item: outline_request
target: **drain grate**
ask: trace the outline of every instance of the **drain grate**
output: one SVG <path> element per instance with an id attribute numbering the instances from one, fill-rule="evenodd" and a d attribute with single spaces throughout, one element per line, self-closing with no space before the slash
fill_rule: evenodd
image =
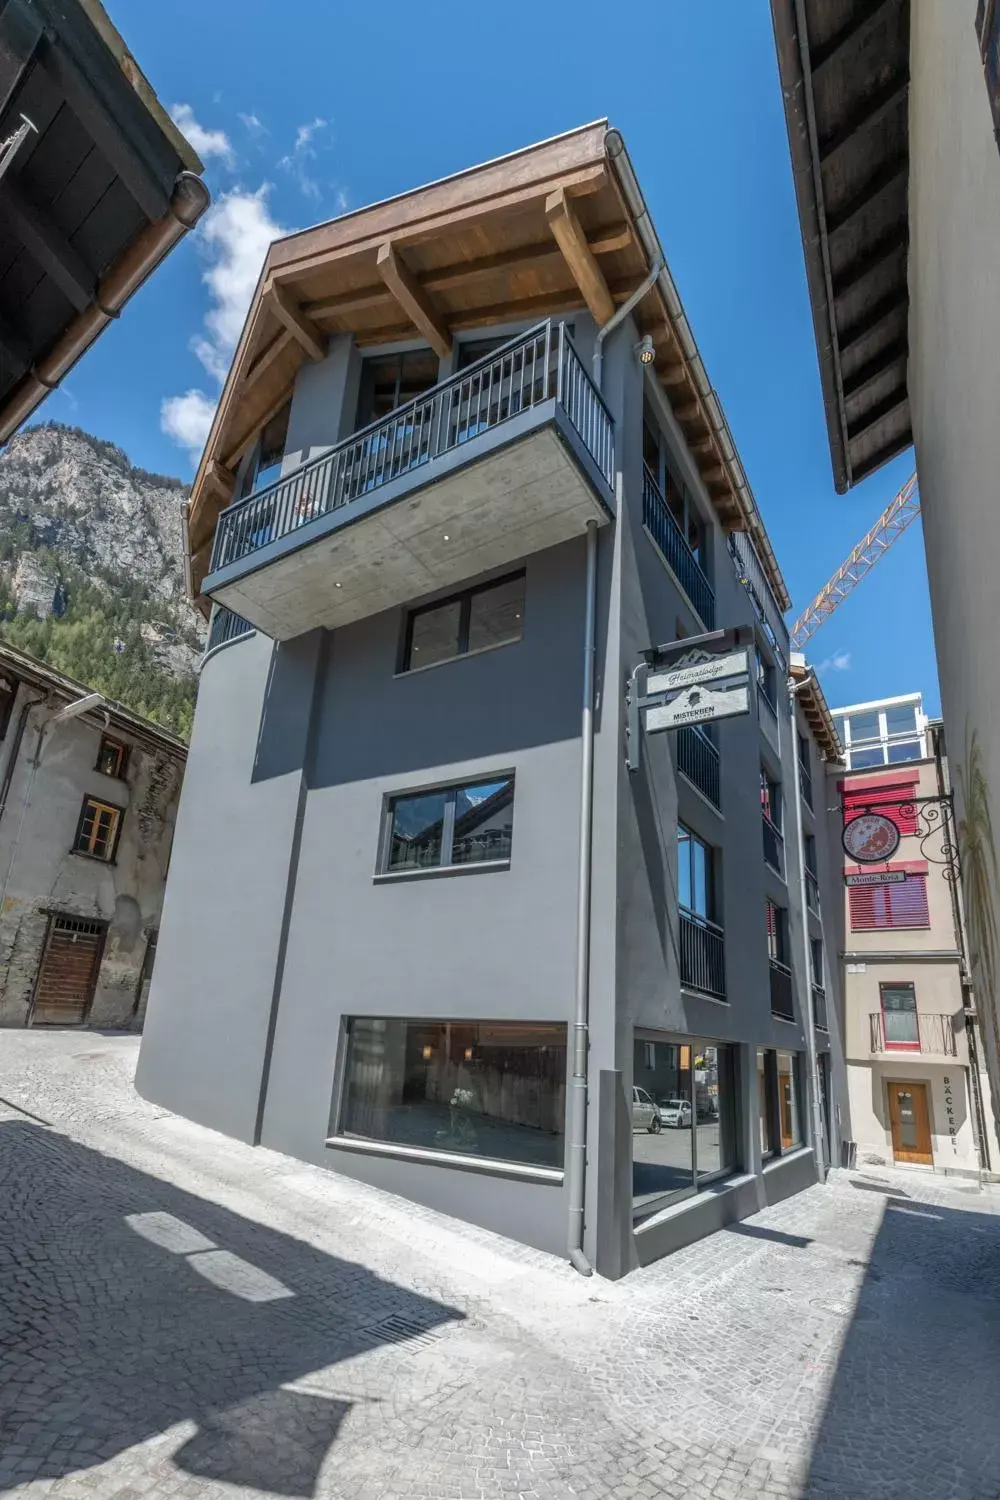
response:
<path id="1" fill-rule="evenodd" d="M 394 1314 L 369 1328 L 368 1333 L 379 1341 L 385 1343 L 406 1344 L 413 1352 L 438 1342 L 441 1337 L 441 1330 L 430 1326 L 428 1322 L 419 1318 L 400 1314 Z"/>

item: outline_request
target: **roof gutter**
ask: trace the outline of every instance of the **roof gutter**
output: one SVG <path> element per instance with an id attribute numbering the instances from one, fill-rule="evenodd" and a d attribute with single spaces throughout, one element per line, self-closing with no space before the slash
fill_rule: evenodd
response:
<path id="1" fill-rule="evenodd" d="M 196 224 L 210 204 L 210 193 L 199 176 L 184 170 L 177 176 L 167 215 L 144 228 L 98 286 L 94 302 L 71 324 L 48 355 L 27 375 L 16 393 L 0 410 L 0 442 L 6 442 L 52 390 L 56 389 L 68 372 L 113 319 L 117 318 L 125 304 L 176 244 Z"/>
<path id="2" fill-rule="evenodd" d="M 741 512 L 781 608 L 791 609 L 791 600 L 740 460 L 720 401 L 709 379 L 633 168 L 621 133 L 611 126 L 604 134 L 605 151 L 616 176 L 651 266 L 659 266 L 657 281 L 672 324 L 731 478 Z"/>

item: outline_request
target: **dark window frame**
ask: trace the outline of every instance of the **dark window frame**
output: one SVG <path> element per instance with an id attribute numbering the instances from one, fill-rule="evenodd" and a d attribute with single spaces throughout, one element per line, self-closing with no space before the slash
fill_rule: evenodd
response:
<path id="1" fill-rule="evenodd" d="M 511 782 L 511 824 L 516 793 L 516 776 L 513 767 L 496 772 L 485 772 L 445 782 L 387 792 L 383 797 L 375 879 L 386 881 L 509 869 L 512 857 L 513 831 L 511 827 L 511 854 L 503 858 L 455 863 L 444 857 L 453 855 L 456 820 L 455 811 L 458 793 L 463 789 L 493 782 Z M 445 805 L 442 819 L 441 858 L 437 864 L 392 868 L 391 855 L 395 805 L 398 800 L 444 793 Z"/>
<path id="2" fill-rule="evenodd" d="M 644 1221 L 668 1205 L 695 1198 L 704 1191 L 748 1169 L 749 1155 L 742 1119 L 743 1082 L 738 1043 L 702 1035 L 670 1031 L 662 1032 L 638 1026 L 633 1031 L 633 1059 L 636 1047 L 651 1044 L 689 1049 L 688 1090 L 676 1094 L 690 1104 L 692 1117 L 692 1181 L 683 1186 L 649 1194 L 638 1203 L 634 1201 L 634 1182 L 632 1212 L 633 1225 Z M 725 1091 L 718 1095 L 721 1127 L 723 1109 L 727 1115 L 725 1127 L 729 1134 L 728 1144 L 732 1153 L 730 1162 L 710 1171 L 699 1172 L 697 1157 L 698 1092 L 694 1062 L 699 1050 L 717 1048 L 717 1068 L 719 1063 L 718 1053 L 722 1053 L 719 1087 Z M 643 1088 L 655 1099 L 655 1090 L 635 1081 L 633 1068 L 633 1088 Z"/>
<path id="3" fill-rule="evenodd" d="M 767 936 L 769 961 L 775 962 L 789 969 L 788 908 L 774 901 L 769 897 L 765 897 L 766 936 Z M 773 935 L 769 928 L 769 910 L 775 913 Z M 772 952 L 772 936 L 775 951 Z"/>
<path id="4" fill-rule="evenodd" d="M 70 852 L 81 857 L 92 859 L 102 864 L 113 865 L 117 863 L 117 854 L 120 842 L 126 809 L 103 798 L 92 794 L 84 794 L 73 841 Z M 91 805 L 98 810 L 106 810 L 115 813 L 115 824 L 107 856 L 95 852 L 92 847 L 79 847 L 84 837 L 83 829 L 87 819 L 88 809 Z"/>
<path id="5" fill-rule="evenodd" d="M 764 1091 L 764 1101 L 757 1100 L 761 1119 L 765 1124 L 768 1140 L 767 1146 L 761 1141 L 762 1163 L 778 1160 L 783 1156 L 799 1151 L 808 1145 L 808 1123 L 805 1106 L 804 1075 L 801 1052 L 786 1047 L 758 1048 L 757 1086 L 763 1071 Z M 787 1145 L 783 1144 L 781 1123 L 779 1053 L 792 1058 L 791 1076 L 793 1084 L 798 1140 L 793 1140 Z M 764 1058 L 762 1071 L 760 1067 L 760 1057 Z"/>
<path id="6" fill-rule="evenodd" d="M 517 645 L 524 637 L 524 619 L 527 603 L 522 604 L 521 635 L 516 639 L 469 650 L 470 623 L 473 599 L 477 596 L 505 584 L 521 579 L 525 581 L 524 597 L 526 602 L 526 566 L 408 610 L 406 614 L 397 676 L 424 669 L 421 664 L 412 665 L 412 651 L 414 622 L 421 616 L 457 603 L 460 607 L 458 638 L 458 649 L 455 654 L 427 664 L 427 668 L 444 665 L 471 655 L 478 655 L 510 645 Z"/>
<path id="7" fill-rule="evenodd" d="M 125 742 L 107 734 L 102 734 L 99 744 L 97 757 L 94 768 L 98 773 L 108 776 L 113 779 L 124 780 L 127 772 L 130 756 L 131 747 Z M 115 771 L 108 771 L 101 765 L 102 757 L 107 747 L 113 747 L 118 753 Z"/>
<path id="8" fill-rule="evenodd" d="M 709 843 L 682 821 L 678 820 L 677 829 L 678 883 L 678 905 L 680 910 L 703 922 L 718 925 L 716 860 L 718 856 L 718 849 Z M 692 844 L 698 844 L 705 853 L 705 912 L 700 912 L 697 907 L 685 906 L 680 900 L 680 863 L 685 840 L 688 846 L 686 856 L 690 863 L 689 868 L 690 889 L 694 895 L 694 875 L 695 867 Z"/>
<path id="9" fill-rule="evenodd" d="M 10 684 L 8 688 L 0 687 L 0 742 L 5 738 L 9 725 L 20 684 L 17 679 L 7 679 Z"/>

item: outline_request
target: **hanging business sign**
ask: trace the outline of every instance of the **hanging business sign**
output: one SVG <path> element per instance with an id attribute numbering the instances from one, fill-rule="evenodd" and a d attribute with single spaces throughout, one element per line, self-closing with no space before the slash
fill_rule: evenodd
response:
<path id="1" fill-rule="evenodd" d="M 626 693 L 626 764 L 631 772 L 639 768 L 641 728 L 647 735 L 751 713 L 749 645 L 755 640 L 753 628 L 742 626 L 676 641 L 648 650 L 629 676 Z"/>
<path id="2" fill-rule="evenodd" d="M 846 853 L 860 863 L 876 863 L 888 860 L 894 854 L 900 843 L 900 831 L 892 819 L 881 813 L 867 812 L 848 821 L 843 828 L 842 845 Z"/>
<path id="3" fill-rule="evenodd" d="M 689 724 L 709 722 L 749 713 L 749 695 L 747 686 L 739 686 L 723 691 L 716 691 L 696 686 L 687 689 L 669 701 L 646 709 L 645 726 L 647 734 Z"/>
<path id="4" fill-rule="evenodd" d="M 907 878 L 906 872 L 899 870 L 888 870 L 851 874 L 845 875 L 845 883 L 847 887 L 865 887 L 904 882 Z"/>
<path id="5" fill-rule="evenodd" d="M 690 653 L 698 658 L 687 665 L 677 665 L 668 670 L 651 672 L 647 678 L 646 691 L 648 695 L 682 690 L 699 684 L 746 676 L 748 672 L 748 653 L 744 650 L 713 657 L 707 653 Z"/>

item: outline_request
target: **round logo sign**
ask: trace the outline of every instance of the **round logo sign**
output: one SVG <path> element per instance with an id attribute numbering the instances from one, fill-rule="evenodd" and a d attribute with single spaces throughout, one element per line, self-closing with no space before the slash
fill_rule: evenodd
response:
<path id="1" fill-rule="evenodd" d="M 844 827 L 842 841 L 844 851 L 861 863 L 873 863 L 888 860 L 895 853 L 900 841 L 900 834 L 897 825 L 888 817 L 879 813 L 866 813 L 852 819 Z"/>

